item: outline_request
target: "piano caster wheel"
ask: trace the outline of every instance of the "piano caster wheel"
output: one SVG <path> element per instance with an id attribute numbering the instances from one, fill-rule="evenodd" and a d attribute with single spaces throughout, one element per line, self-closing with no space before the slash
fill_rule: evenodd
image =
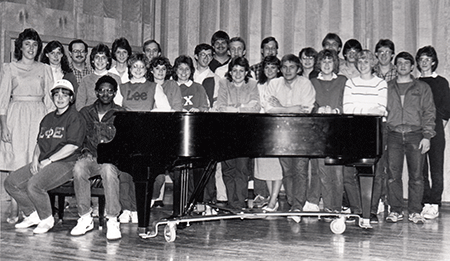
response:
<path id="1" fill-rule="evenodd" d="M 164 231 L 164 237 L 167 242 L 174 242 L 176 238 L 176 224 L 171 222 L 170 222 L 165 226 Z"/>
<path id="2" fill-rule="evenodd" d="M 330 223 L 330 227 L 331 231 L 335 234 L 342 234 L 346 229 L 345 219 L 339 218 L 334 220 Z"/>

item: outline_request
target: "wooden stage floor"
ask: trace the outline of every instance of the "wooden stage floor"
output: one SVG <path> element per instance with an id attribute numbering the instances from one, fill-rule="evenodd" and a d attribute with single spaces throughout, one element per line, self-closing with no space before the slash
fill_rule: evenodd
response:
<path id="1" fill-rule="evenodd" d="M 177 231 L 177 240 L 172 243 L 167 243 L 162 235 L 163 226 L 157 238 L 141 239 L 136 235 L 137 224 L 121 224 L 122 240 L 108 242 L 105 236 L 106 230 L 99 230 L 97 218 L 95 229 L 83 236 L 76 237 L 70 236 L 69 231 L 76 223 L 77 216 L 74 200 L 69 198 L 70 205 L 65 211 L 65 219 L 46 234 L 33 236 L 32 229 L 16 230 L 13 225 L 6 223 L 6 210 L 9 203 L 3 198 L 1 204 L 1 234 L 0 261 L 11 260 L 450 260 L 450 206 L 446 205 L 441 210 L 441 215 L 438 219 L 422 224 L 415 224 L 405 220 L 398 223 L 384 223 L 374 224 L 373 229 L 361 229 L 353 223 L 347 223 L 347 228 L 343 235 L 335 235 L 330 231 L 329 224 L 314 218 L 305 218 L 299 224 L 285 218 L 260 219 L 256 220 L 226 220 L 194 223 L 189 227 Z M 170 205 L 166 204 L 164 208 L 153 211 L 152 219 L 170 214 Z M 170 202 L 170 195 L 166 199 L 166 203 Z M 383 221 L 384 214 L 378 217 Z M 285 204 L 284 198 L 281 203 Z"/>

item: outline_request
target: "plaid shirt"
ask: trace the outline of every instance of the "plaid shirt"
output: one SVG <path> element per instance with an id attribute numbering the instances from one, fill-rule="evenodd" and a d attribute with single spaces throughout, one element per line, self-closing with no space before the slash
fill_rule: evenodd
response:
<path id="1" fill-rule="evenodd" d="M 85 63 L 85 66 L 83 70 L 81 71 L 75 68 L 74 69 L 73 63 L 70 63 L 69 65 L 73 72 L 76 77 L 78 84 L 80 84 L 82 78 L 87 75 L 91 74 L 93 71 L 93 70 L 90 65 L 89 65 Z"/>
<path id="2" fill-rule="evenodd" d="M 382 73 L 379 64 L 377 64 L 373 69 L 375 75 L 380 78 L 386 80 L 384 81 L 388 82 L 393 79 L 397 76 L 397 67 L 392 64 L 390 64 L 390 68 L 388 72 L 385 74 Z"/>
<path id="3" fill-rule="evenodd" d="M 259 79 L 260 69 L 261 71 L 262 66 L 262 62 L 255 64 L 250 67 L 251 71 L 253 71 L 255 75 L 255 80 L 258 81 Z"/>

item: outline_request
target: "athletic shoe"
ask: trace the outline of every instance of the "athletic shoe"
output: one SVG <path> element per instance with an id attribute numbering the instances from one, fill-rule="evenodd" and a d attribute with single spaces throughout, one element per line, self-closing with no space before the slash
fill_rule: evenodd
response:
<path id="1" fill-rule="evenodd" d="M 306 201 L 304 206 L 303 207 L 303 212 L 319 212 L 320 210 L 319 206 L 317 204 L 311 203 L 307 201 Z"/>
<path id="2" fill-rule="evenodd" d="M 396 212 L 392 212 L 386 217 L 386 221 L 389 222 L 395 223 L 399 221 L 403 220 L 403 214 L 400 214 Z"/>
<path id="3" fill-rule="evenodd" d="M 29 215 L 30 216 L 25 217 L 23 221 L 21 223 L 15 224 L 15 228 L 21 229 L 23 228 L 27 228 L 36 225 L 38 225 L 40 222 L 41 221 L 36 211 L 35 211 Z"/>
<path id="4" fill-rule="evenodd" d="M 370 216 L 370 222 L 371 224 L 375 224 L 379 223 L 379 220 L 377 214 L 371 213 Z"/>
<path id="5" fill-rule="evenodd" d="M 129 223 L 131 220 L 131 211 L 127 210 L 123 210 L 122 214 L 119 217 L 120 224 L 121 223 Z"/>
<path id="6" fill-rule="evenodd" d="M 417 224 L 418 223 L 425 223 L 425 219 L 421 214 L 417 213 L 412 213 L 408 215 L 410 216 L 409 217 L 408 220 Z"/>
<path id="7" fill-rule="evenodd" d="M 438 217 L 439 215 L 439 208 L 438 204 L 425 204 L 425 205 L 421 213 L 422 216 L 426 219 L 434 219 Z"/>
<path id="8" fill-rule="evenodd" d="M 44 219 L 40 221 L 38 225 L 33 231 L 33 233 L 38 234 L 42 234 L 48 232 L 52 227 L 53 229 L 54 223 L 54 218 L 51 214 L 49 217 Z"/>
<path id="9" fill-rule="evenodd" d="M 323 216 L 325 217 L 321 217 L 321 218 L 323 221 L 328 223 L 334 221 L 332 220 L 336 219 L 336 216 Z M 326 208 L 325 207 L 324 212 L 329 213 L 333 213 L 337 214 L 339 213 L 338 211 L 334 211 L 330 209 Z"/>
<path id="10" fill-rule="evenodd" d="M 131 219 L 131 223 L 138 223 L 138 215 L 137 211 L 131 211 L 130 213 Z"/>
<path id="11" fill-rule="evenodd" d="M 93 218 L 90 213 L 80 217 L 77 221 L 77 225 L 71 230 L 70 234 L 74 236 L 84 235 L 85 234 L 89 231 L 93 230 L 94 229 L 94 225 Z"/>
<path id="12" fill-rule="evenodd" d="M 288 219 L 291 219 L 297 223 L 300 223 L 302 218 L 300 217 L 302 216 L 294 215 L 290 215 L 292 216 L 287 216 Z M 292 210 L 292 209 L 288 211 L 290 212 L 301 212 L 301 210 L 299 209 L 294 209 Z"/>
<path id="13" fill-rule="evenodd" d="M 120 224 L 117 220 L 116 218 L 112 218 L 107 221 L 107 231 L 106 236 L 108 240 L 113 240 L 120 239 L 121 237 Z"/>
<path id="14" fill-rule="evenodd" d="M 341 212 L 343 214 L 351 214 L 351 209 L 348 207 L 342 207 Z"/>

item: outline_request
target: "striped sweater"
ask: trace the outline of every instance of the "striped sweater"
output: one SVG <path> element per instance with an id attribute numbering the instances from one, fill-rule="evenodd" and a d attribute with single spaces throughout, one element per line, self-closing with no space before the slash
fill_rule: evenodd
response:
<path id="1" fill-rule="evenodd" d="M 343 97 L 343 109 L 345 114 L 373 115 L 386 116 L 387 114 L 386 108 L 387 104 L 387 81 L 375 76 L 369 80 L 363 80 L 361 77 L 357 77 L 347 80 Z"/>

